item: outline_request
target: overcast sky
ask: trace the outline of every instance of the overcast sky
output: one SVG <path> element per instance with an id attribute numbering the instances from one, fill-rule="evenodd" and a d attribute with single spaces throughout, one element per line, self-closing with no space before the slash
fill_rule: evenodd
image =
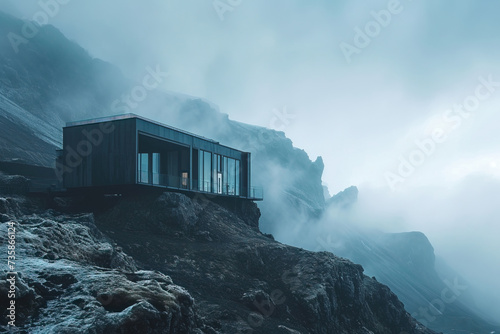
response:
<path id="1" fill-rule="evenodd" d="M 392 8 L 389 1 L 371 1 L 369 5 L 360 1 L 315 1 L 281 0 L 232 0 L 237 5 L 222 13 L 223 22 L 210 0 L 173 1 L 157 0 L 142 2 L 132 0 L 84 1 L 71 0 L 49 21 L 95 56 L 116 64 L 132 79 L 141 79 L 147 66 L 159 64 L 172 74 L 164 88 L 211 100 L 233 119 L 284 130 L 297 146 L 305 149 L 313 160 L 321 154 L 326 164 L 324 180 L 335 193 L 353 184 L 360 185 L 366 182 L 379 186 L 386 184 L 385 173 L 397 168 L 399 155 L 409 154 L 414 147 L 413 141 L 426 135 L 429 121 L 473 93 L 480 76 L 486 77 L 491 74 L 500 81 L 498 66 L 500 24 L 497 15 L 500 5 L 494 1 L 456 1 L 452 3 L 404 0 Z M 495 127 L 499 118 L 495 101 L 500 95 L 500 89 L 456 130 L 448 139 L 403 185 L 442 182 L 475 171 L 499 176 L 500 158 L 495 151 L 499 134 Z M 340 46 L 342 42 L 355 46 L 356 26 L 365 31 L 367 24 L 373 36 L 368 45 L 351 54 L 349 63 Z M 26 1 L 16 4 L 22 17 L 30 18 L 42 9 L 38 1 Z M 369 24 L 374 20 L 372 13 L 390 8 L 394 10 L 386 26 Z M 293 117 L 277 120 L 276 113 Z M 485 160 L 484 164 L 476 165 L 477 156 Z"/>
<path id="2" fill-rule="evenodd" d="M 390 1 L 272 0 L 222 0 L 235 5 L 217 11 L 212 0 L 152 0 L 148 1 L 126 0 L 73 0 L 62 6 L 50 22 L 89 51 L 91 55 L 118 65 L 129 78 L 139 81 L 143 77 L 147 66 L 159 65 L 171 73 L 163 88 L 208 99 L 235 120 L 284 130 L 295 146 L 305 149 L 312 160 L 321 155 L 325 163 L 324 181 L 333 194 L 351 185 L 359 185 L 361 202 L 386 231 L 421 230 L 427 234 L 438 252 L 469 278 L 484 284 L 486 293 L 500 301 L 500 283 L 494 283 L 500 275 L 499 257 L 500 177 L 500 83 L 499 53 L 500 49 L 500 3 L 494 0 L 416 1 Z M 42 9 L 39 2 L 26 0 L 16 4 L 18 17 L 30 18 Z M 396 224 L 392 218 L 395 214 L 402 218 Z M 2 0 L 3 9 L 7 9 L 7 0 Z"/>

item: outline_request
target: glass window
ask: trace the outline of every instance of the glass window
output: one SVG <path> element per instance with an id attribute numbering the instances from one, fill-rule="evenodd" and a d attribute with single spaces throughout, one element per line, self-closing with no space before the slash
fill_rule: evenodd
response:
<path id="1" fill-rule="evenodd" d="M 228 158 L 228 194 L 231 195 L 235 195 L 235 160 L 230 158 Z"/>
<path id="2" fill-rule="evenodd" d="M 152 153 L 152 178 L 153 184 L 159 184 L 160 182 L 160 153 Z"/>
<path id="3" fill-rule="evenodd" d="M 147 153 L 139 153 L 138 156 L 138 178 L 139 183 L 149 183 L 149 154 Z"/>
<path id="4" fill-rule="evenodd" d="M 198 152 L 198 190 L 203 190 L 203 152 L 204 151 L 200 150 Z"/>
<path id="5" fill-rule="evenodd" d="M 236 160 L 236 165 L 235 170 L 236 174 L 235 181 L 235 193 L 236 195 L 240 195 L 240 161 L 238 160 Z"/>
<path id="6" fill-rule="evenodd" d="M 182 188 L 188 188 L 188 180 L 189 182 L 188 178 L 189 174 L 188 172 L 182 172 L 181 177 L 182 177 L 182 181 L 181 184 Z"/>
<path id="7" fill-rule="evenodd" d="M 212 173 L 212 187 L 211 191 L 214 193 L 216 193 L 218 192 L 217 187 L 217 180 L 218 162 L 218 156 L 217 154 L 213 154 Z"/>
<path id="8" fill-rule="evenodd" d="M 227 157 L 223 157 L 223 188 L 222 190 L 224 194 L 227 194 L 228 192 L 228 159 Z"/>
<path id="9" fill-rule="evenodd" d="M 209 152 L 204 152 L 204 165 L 203 186 L 203 190 L 207 192 L 210 192 L 211 188 L 211 164 L 212 154 Z"/>

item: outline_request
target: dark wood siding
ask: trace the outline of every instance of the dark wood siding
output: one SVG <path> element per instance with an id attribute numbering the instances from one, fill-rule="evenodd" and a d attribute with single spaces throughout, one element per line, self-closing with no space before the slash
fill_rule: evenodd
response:
<path id="1" fill-rule="evenodd" d="M 132 118 L 105 123 L 98 123 L 67 127 L 63 129 L 63 142 L 64 148 L 63 161 L 66 166 L 64 176 L 64 186 L 68 188 L 77 187 L 103 186 L 112 185 L 126 185 L 135 183 L 136 165 L 136 119 Z"/>

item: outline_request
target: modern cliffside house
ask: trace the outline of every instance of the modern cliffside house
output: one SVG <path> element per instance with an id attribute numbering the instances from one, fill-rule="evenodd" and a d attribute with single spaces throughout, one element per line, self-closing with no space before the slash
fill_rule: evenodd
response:
<path id="1" fill-rule="evenodd" d="M 251 186 L 251 154 L 222 145 L 218 142 L 131 114 L 68 123 L 63 129 L 63 149 L 59 151 L 57 163 L 59 173 L 62 177 L 63 187 L 69 190 L 101 188 L 110 188 L 136 185 L 177 189 L 184 191 L 211 193 L 217 195 L 259 200 L 263 198 L 262 189 Z"/>

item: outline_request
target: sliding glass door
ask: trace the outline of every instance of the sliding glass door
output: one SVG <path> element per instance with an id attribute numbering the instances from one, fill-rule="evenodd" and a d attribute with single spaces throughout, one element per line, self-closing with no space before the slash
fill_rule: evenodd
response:
<path id="1" fill-rule="evenodd" d="M 235 160 L 235 195 L 239 196 L 240 194 L 240 162 L 239 160 Z"/>
<path id="2" fill-rule="evenodd" d="M 211 192 L 212 188 L 211 174 L 212 166 L 212 156 L 211 152 L 199 150 L 199 155 L 198 162 L 199 164 L 198 169 L 199 173 L 198 177 L 199 181 L 199 190 L 207 192 Z"/>
<path id="3" fill-rule="evenodd" d="M 147 153 L 139 153 L 138 156 L 138 182 L 141 183 L 149 183 L 149 154 Z"/>
<path id="4" fill-rule="evenodd" d="M 160 184 L 160 153 L 138 153 L 138 183 L 145 183 Z"/>
<path id="5" fill-rule="evenodd" d="M 240 196 L 240 191 L 241 174 L 240 169 L 240 160 L 230 158 L 217 154 L 213 154 L 210 152 L 199 150 L 198 153 L 198 190 L 220 194 L 233 195 Z"/>
<path id="6" fill-rule="evenodd" d="M 160 154 L 158 153 L 152 153 L 152 183 L 157 185 L 160 184 Z"/>

